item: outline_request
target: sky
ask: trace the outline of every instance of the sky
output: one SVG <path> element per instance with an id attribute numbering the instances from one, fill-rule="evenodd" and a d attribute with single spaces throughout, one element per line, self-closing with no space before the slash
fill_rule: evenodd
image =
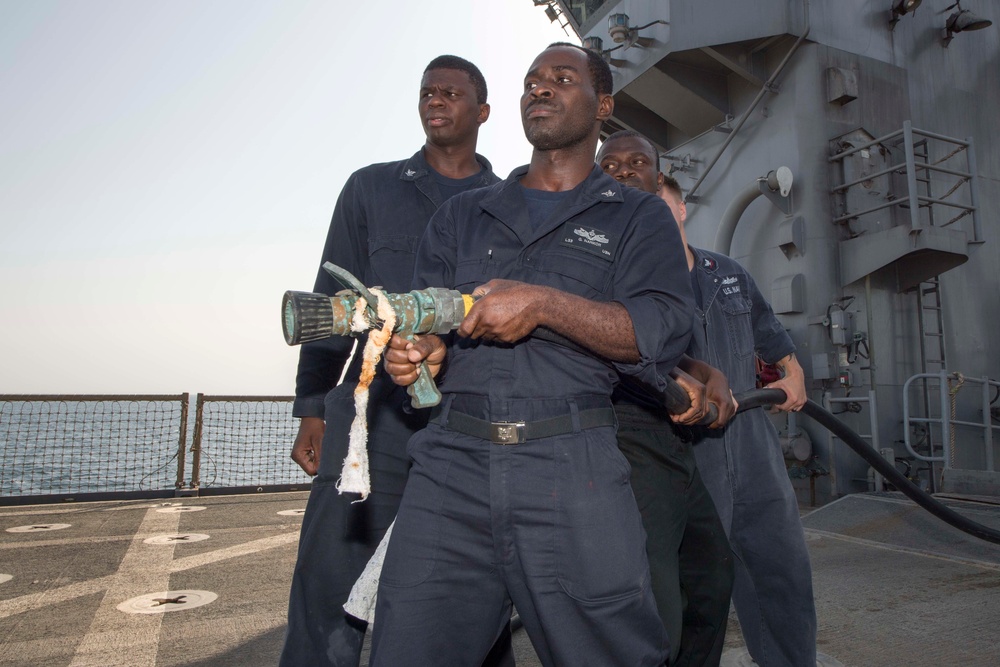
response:
<path id="1" fill-rule="evenodd" d="M 448 52 L 476 62 L 488 80 L 491 116 L 480 132 L 479 147 L 501 177 L 530 158 L 517 110 L 523 76 L 536 54 L 553 41 L 579 42 L 528 0 L 443 0 L 356 2 L 345 12 L 342 0 L 30 0 L 3 0 L 0 9 L 0 393 L 91 393 L 292 395 L 298 348 L 285 345 L 279 315 L 285 290 L 311 290 L 334 203 L 349 173 L 367 164 L 408 158 L 424 143 L 416 106 L 422 69 L 432 58 Z"/>

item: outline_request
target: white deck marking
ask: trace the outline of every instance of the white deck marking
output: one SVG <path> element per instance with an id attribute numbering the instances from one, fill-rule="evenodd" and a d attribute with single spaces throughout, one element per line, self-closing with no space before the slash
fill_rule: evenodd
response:
<path id="1" fill-rule="evenodd" d="M 201 590 L 186 589 L 170 591 L 161 591 L 149 593 L 127 600 L 117 605 L 117 609 L 123 612 L 133 614 L 162 614 L 188 610 L 211 603 L 219 597 L 215 592 Z"/>
<path id="2" fill-rule="evenodd" d="M 83 581 L 46 591 L 24 595 L 6 600 L 0 601 L 0 619 L 48 606 L 60 604 L 69 600 L 107 590 L 111 582 L 116 575 L 109 575 L 94 579 Z"/>
<path id="3" fill-rule="evenodd" d="M 126 654 L 132 667 L 155 667 L 163 614 L 125 614 L 116 607 L 125 600 L 144 593 L 169 589 L 169 567 L 173 558 L 174 546 L 153 546 L 144 544 L 144 537 L 150 534 L 177 533 L 181 514 L 161 512 L 151 508 L 146 514 L 120 564 L 117 573 L 109 578 L 108 588 L 88 631 L 79 644 L 69 667 L 102 667 L 112 664 Z"/>
<path id="4" fill-rule="evenodd" d="M 296 542 L 299 538 L 299 534 L 294 531 L 274 536 L 255 540 L 234 546 L 177 559 L 170 564 L 170 572 L 174 573 L 206 565 L 231 558 L 247 555 Z"/>
<path id="5" fill-rule="evenodd" d="M 65 529 L 71 527 L 71 524 L 61 523 L 39 523 L 35 524 L 32 524 L 8 528 L 7 527 L 6 532 L 13 533 L 32 533 L 47 532 Z"/>
<path id="6" fill-rule="evenodd" d="M 812 533 L 823 537 L 894 552 L 911 554 L 934 559 L 953 562 L 995 571 L 1000 571 L 1000 564 L 992 562 L 968 558 L 922 549 L 889 544 L 875 541 L 812 528 L 804 528 L 806 534 Z"/>
<path id="7" fill-rule="evenodd" d="M 47 606 L 56 605 L 69 600 L 107 590 L 119 575 L 113 574 L 56 588 L 43 592 L 24 595 L 6 600 L 0 600 L 0 619 Z M 169 573 L 184 571 L 205 565 L 297 542 L 299 537 L 299 531 L 290 531 L 282 534 L 171 561 L 168 566 Z M 145 538 L 165 532 L 159 529 L 140 529 L 133 538 L 133 547 L 136 542 L 142 543 Z M 173 548 L 154 545 L 144 545 L 151 549 L 155 549 L 173 558 Z M 153 514 L 163 520 L 170 519 L 179 521 L 180 514 Z M 140 591 L 140 593 L 167 588 L 163 586 L 157 588 Z M 177 532 L 175 523 L 173 532 Z M 123 600 L 132 596 L 124 596 Z"/>

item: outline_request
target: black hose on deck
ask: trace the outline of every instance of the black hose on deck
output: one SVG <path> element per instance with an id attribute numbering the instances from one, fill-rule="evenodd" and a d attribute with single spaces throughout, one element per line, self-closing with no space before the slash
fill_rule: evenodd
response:
<path id="1" fill-rule="evenodd" d="M 842 421 L 813 401 L 809 399 L 800 411 L 833 433 L 850 447 L 890 483 L 924 509 L 954 527 L 980 539 L 996 544 L 1000 544 L 1000 532 L 966 518 L 941 503 L 915 485 L 895 468 L 894 464 L 888 461 Z M 766 405 L 784 402 L 786 393 L 780 389 L 756 389 L 741 394 L 735 397 L 739 405 L 738 412 Z"/>

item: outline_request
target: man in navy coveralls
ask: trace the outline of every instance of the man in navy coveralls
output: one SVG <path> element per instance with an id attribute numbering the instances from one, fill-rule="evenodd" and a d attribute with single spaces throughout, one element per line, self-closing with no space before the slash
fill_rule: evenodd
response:
<path id="1" fill-rule="evenodd" d="M 426 415 L 404 413 L 406 392 L 379 373 L 369 389 L 369 450 L 372 492 L 365 502 L 357 503 L 357 494 L 339 495 L 336 485 L 347 450 L 349 429 L 355 414 L 354 392 L 363 355 L 356 353 L 342 383 L 337 385 L 355 342 L 349 337 L 334 337 L 301 346 L 293 415 L 302 419 L 291 456 L 308 474 L 315 475 L 303 522 L 289 601 L 287 629 L 280 667 L 358 666 L 367 624 L 347 615 L 341 606 L 396 514 L 410 464 L 404 447 L 411 434 L 426 424 Z M 433 212 L 454 193 L 498 182 L 487 159 L 475 153 L 479 128 L 489 117 L 486 82 L 477 66 L 457 56 L 441 56 L 429 62 L 420 81 L 418 112 L 426 139 L 421 149 L 408 159 L 366 166 L 350 176 L 337 200 L 320 264 L 328 260 L 350 271 L 366 285 L 380 285 L 390 292 L 409 291 L 417 244 Z M 344 288 L 320 267 L 314 291 L 331 295 Z"/>
<path id="2" fill-rule="evenodd" d="M 694 429 L 693 451 L 701 477 L 713 501 L 731 545 L 734 575 L 732 596 L 749 653 L 760 667 L 797 667 L 816 664 L 816 618 L 809 558 L 796 499 L 787 473 L 777 433 L 762 407 L 741 413 L 722 429 Z M 601 149 L 604 170 L 629 182 L 637 173 L 644 173 L 646 191 L 655 191 L 667 203 L 680 230 L 696 303 L 696 316 L 689 354 L 724 372 L 732 391 L 738 394 L 755 388 L 757 382 L 755 356 L 782 369 L 782 377 L 766 386 L 784 390 L 787 400 L 774 407 L 784 411 L 799 411 L 807 399 L 803 371 L 796 358 L 794 344 L 746 269 L 730 257 L 687 245 L 684 227 L 688 213 L 678 181 L 651 169 L 656 151 L 643 136 L 625 132 L 610 136 Z M 692 607 L 703 610 L 694 614 L 702 630 L 710 628 L 702 622 L 725 613 L 728 605 L 719 606 L 718 575 L 707 560 L 708 548 L 688 554 L 689 535 L 685 532 L 680 555 L 681 580 L 686 580 L 689 605 L 684 615 L 684 632 L 690 629 Z M 723 638 L 719 634 L 708 664 L 717 664 Z M 648 444 L 653 433 L 631 434 L 633 444 Z M 646 156 L 647 163 L 622 166 L 623 159 Z M 679 665 L 700 656 L 685 653 L 683 634 Z M 688 527 L 704 528 L 708 523 L 689 521 Z M 633 474 L 633 489 L 644 476 Z M 654 556 L 649 556 L 656 584 Z M 609 146 L 617 155 L 608 160 Z M 631 420 L 619 414 L 623 426 Z"/>
<path id="3" fill-rule="evenodd" d="M 662 399 L 627 377 L 616 389 L 613 398 L 619 423 L 618 443 L 632 467 L 632 485 L 647 534 L 647 550 L 653 590 L 661 617 L 672 642 L 671 665 L 697 667 L 717 666 L 721 662 L 734 577 L 733 559 L 724 527 L 698 469 L 689 429 L 678 428 L 664 410 Z M 659 170 L 657 149 L 646 137 L 632 131 L 620 131 L 608 137 L 602 144 L 596 159 L 603 170 L 623 185 L 661 196 L 674 213 L 672 201 L 663 195 L 665 177 Z M 728 421 L 734 408 L 723 399 L 715 401 Z M 675 226 L 674 215 L 664 218 L 663 225 Z"/>
<path id="4" fill-rule="evenodd" d="M 447 287 L 480 296 L 455 335 L 422 337 L 414 344 L 394 336 L 384 366 L 399 385 L 414 382 L 419 361 L 426 360 L 444 395 L 427 428 L 414 435 L 407 447 L 413 463 L 381 574 L 372 647 L 372 666 L 478 665 L 508 623 L 513 603 L 543 665 L 658 666 L 666 662 L 670 646 L 651 593 L 641 520 L 629 483 L 629 466 L 617 446 L 610 396 L 621 372 L 660 390 L 688 344 L 694 310 L 678 229 L 664 223 L 667 207 L 658 197 L 619 184 L 593 163 L 600 127 L 613 111 L 611 72 L 599 55 L 570 44 L 556 44 L 542 51 L 529 68 L 521 101 L 522 123 L 533 150 L 530 164 L 496 185 L 452 197 L 433 217 L 417 252 L 414 287 Z M 551 331 L 569 341 L 553 342 Z"/>

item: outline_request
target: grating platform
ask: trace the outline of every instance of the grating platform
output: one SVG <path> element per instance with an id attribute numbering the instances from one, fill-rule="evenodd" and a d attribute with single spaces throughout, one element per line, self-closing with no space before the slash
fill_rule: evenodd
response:
<path id="1" fill-rule="evenodd" d="M 283 637 L 288 590 L 306 492 L 170 500 L 109 502 L 0 508 L 0 667 L 174 667 L 260 667 L 276 665 Z M 934 518 L 897 494 L 862 494 L 843 498 L 804 516 L 813 564 L 819 621 L 819 647 L 825 667 L 993 665 L 1000 648 L 1000 547 L 971 538 Z M 955 510 L 991 527 L 1000 528 L 1000 507 L 952 498 L 945 501 Z M 733 615 L 723 664 L 731 667 L 752 665 L 742 648 L 737 621 Z M 539 666 L 523 630 L 515 632 L 515 653 L 519 667 Z"/>

